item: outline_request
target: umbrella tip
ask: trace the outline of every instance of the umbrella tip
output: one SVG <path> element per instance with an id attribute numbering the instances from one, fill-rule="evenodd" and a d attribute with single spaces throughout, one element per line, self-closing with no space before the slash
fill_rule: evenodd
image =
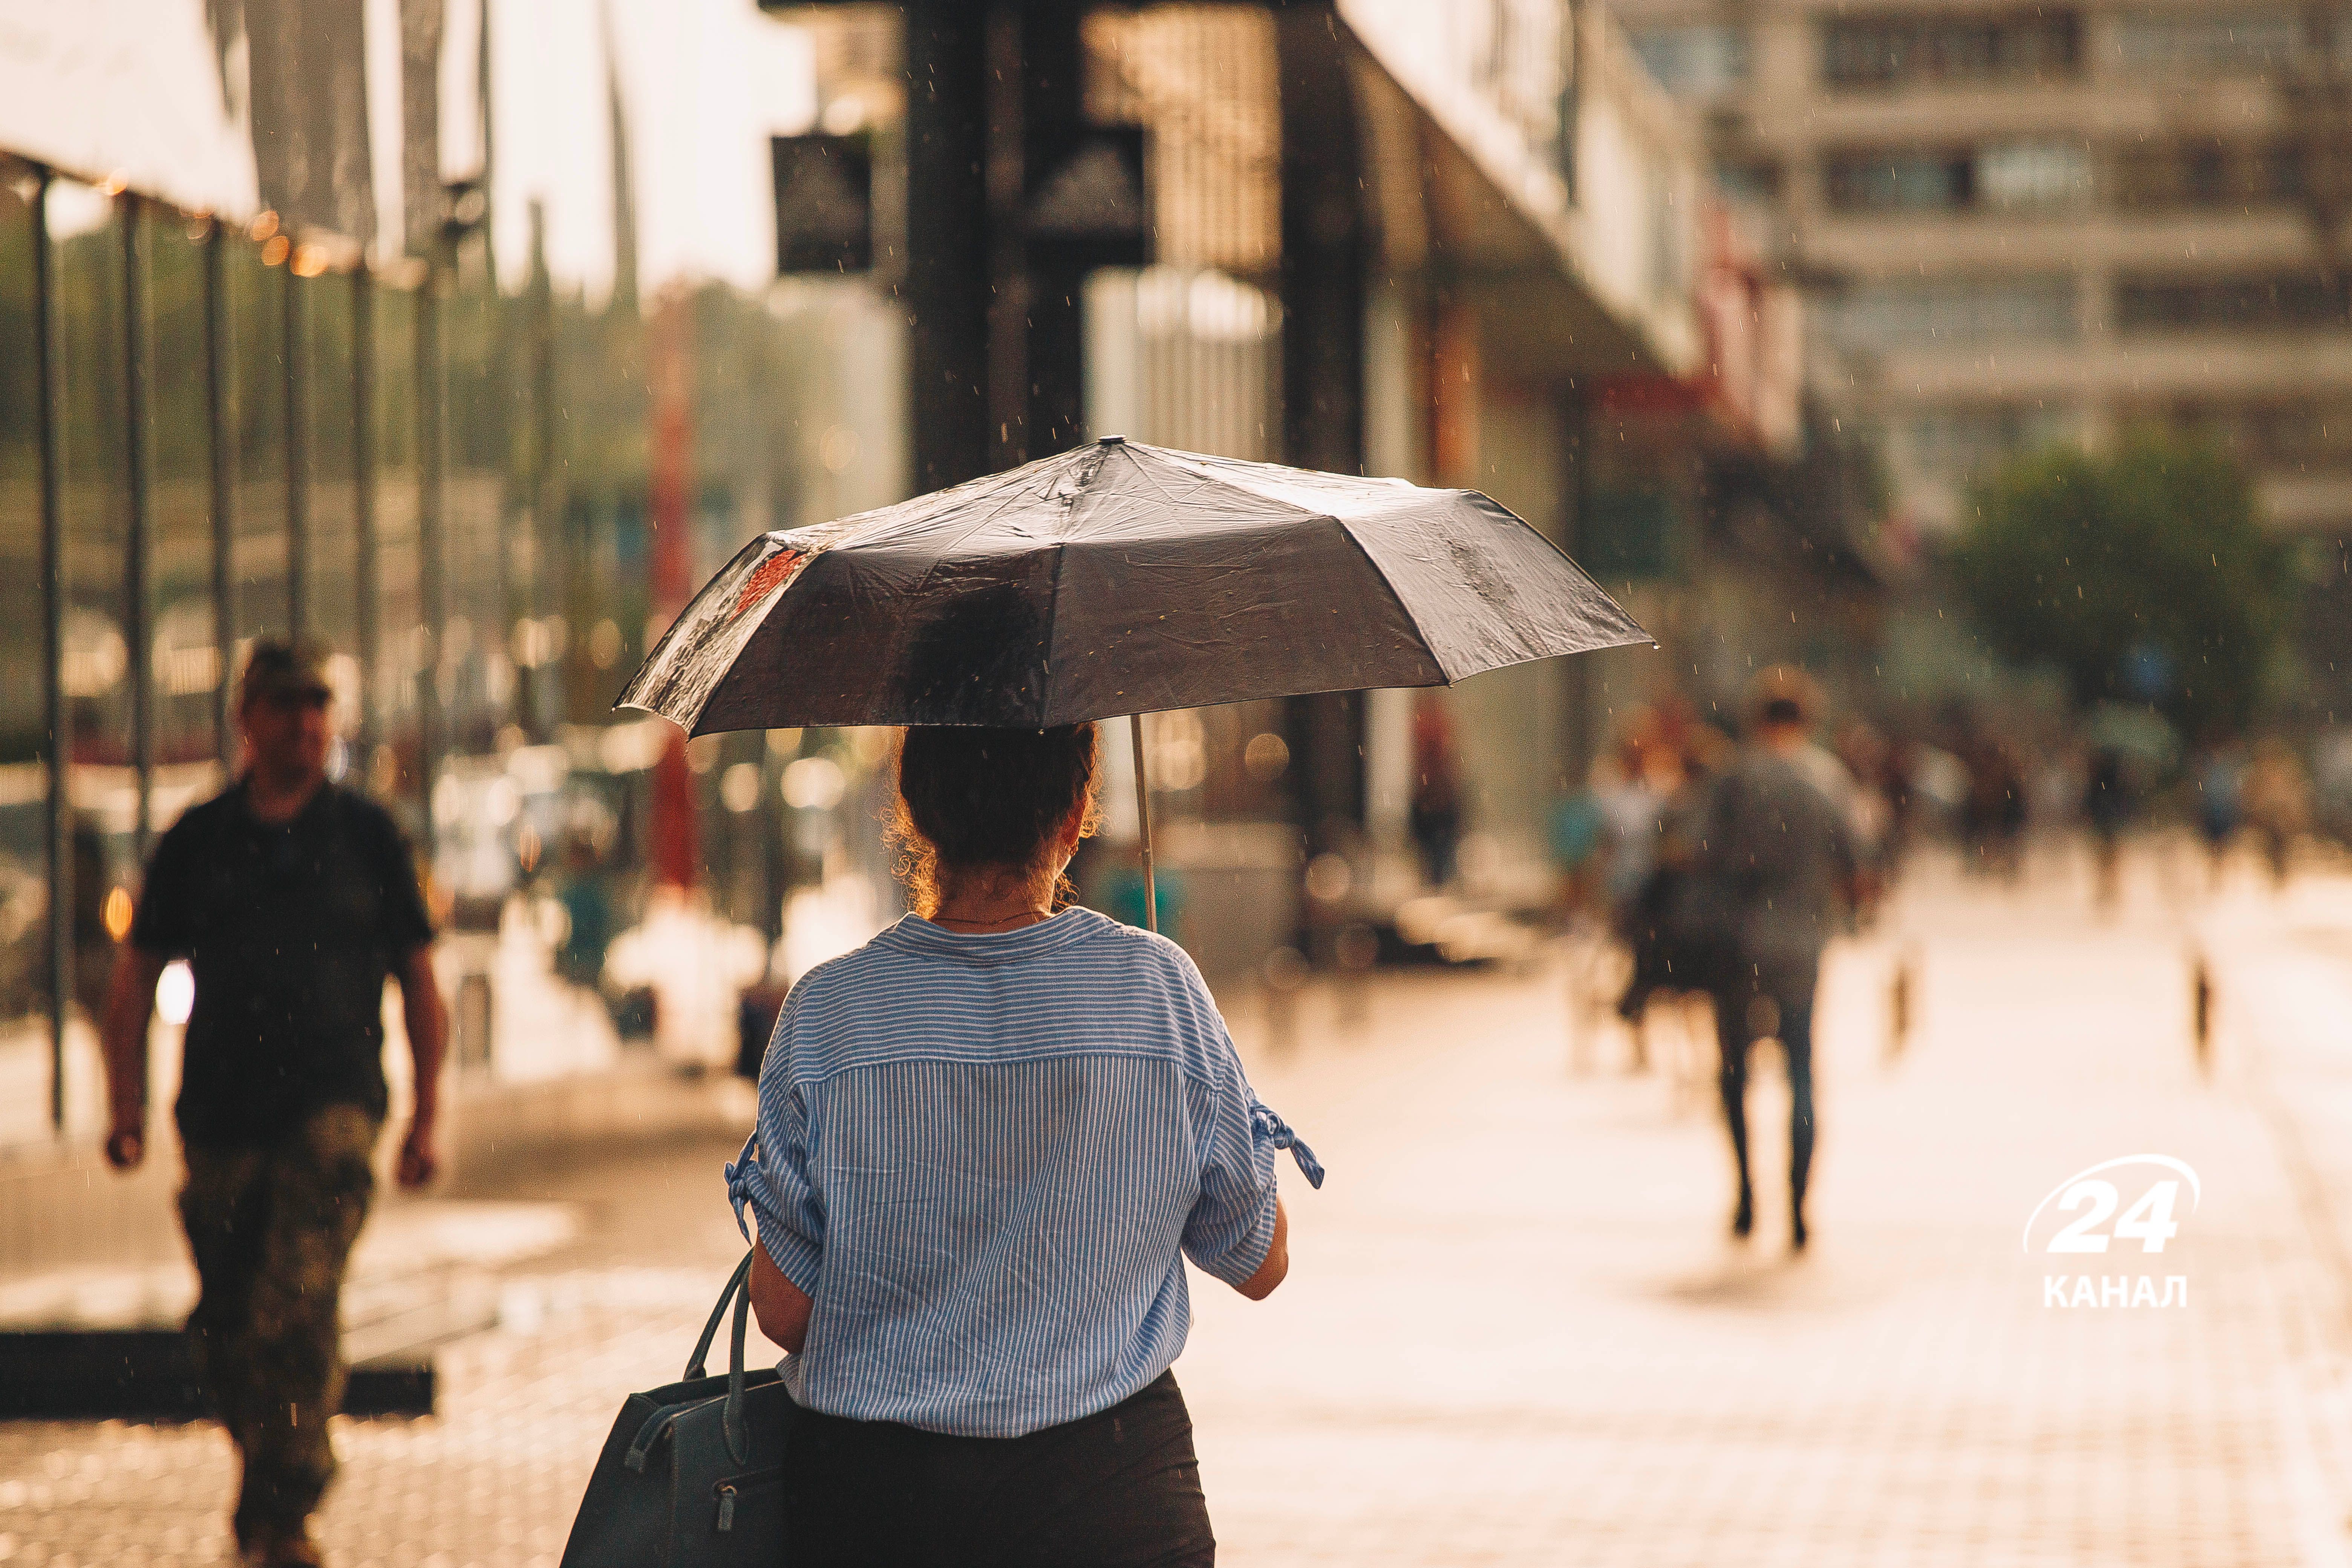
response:
<path id="1" fill-rule="evenodd" d="M 1097 444 L 1104 446 L 1124 445 L 1127 439 L 1123 435 L 1114 434 L 1098 437 Z"/>

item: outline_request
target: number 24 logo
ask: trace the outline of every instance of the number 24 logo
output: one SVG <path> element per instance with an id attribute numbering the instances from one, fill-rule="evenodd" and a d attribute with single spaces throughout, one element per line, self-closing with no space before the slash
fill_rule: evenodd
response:
<path id="1" fill-rule="evenodd" d="M 2109 1233 L 2099 1228 L 2116 1214 L 2121 1199 L 2116 1184 L 2098 1177 L 2098 1173 L 2126 1164 L 2152 1164 L 2184 1176 L 2191 1188 L 2193 1210 L 2201 1200 L 2201 1184 L 2195 1171 L 2185 1163 L 2163 1154 L 2128 1155 L 2095 1164 L 2057 1185 L 2036 1207 L 2021 1243 L 2029 1252 L 2034 1224 L 2053 1203 L 2060 1212 L 2084 1211 L 2052 1237 L 2043 1249 L 2049 1253 L 2106 1253 L 2111 1240 L 2138 1240 L 2145 1253 L 2160 1253 L 2179 1229 L 2174 1212 L 2182 1181 L 2170 1177 L 2156 1181 L 2116 1220 Z"/>

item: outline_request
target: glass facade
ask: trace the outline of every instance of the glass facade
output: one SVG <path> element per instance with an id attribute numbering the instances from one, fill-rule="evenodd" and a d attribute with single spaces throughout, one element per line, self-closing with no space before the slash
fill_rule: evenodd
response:
<path id="1" fill-rule="evenodd" d="M 661 835 L 685 835 L 700 868 L 693 917 L 735 954 L 730 986 L 767 976 L 796 889 L 804 894 L 794 973 L 888 917 L 887 867 L 866 826 L 887 751 L 879 735 L 730 736 L 688 749 L 684 798 L 655 799 L 667 725 L 615 721 L 610 701 L 667 619 L 650 593 L 651 356 L 659 323 L 686 388 L 690 586 L 757 531 L 896 500 L 906 464 L 898 321 L 862 283 L 807 283 L 763 299 L 710 283 L 652 308 L 562 285 L 533 257 L 521 288 L 497 286 L 485 237 L 465 237 L 438 271 L 416 260 L 371 270 L 280 232 L 272 216 L 239 229 L 58 178 L 46 204 L 57 358 L 63 702 L 68 809 L 59 886 L 71 960 L 63 999 L 65 1074 L 53 1073 L 42 501 L 36 423 L 36 171 L 8 164 L 0 198 L 0 626 L 11 675 L 0 700 L 0 1147 L 91 1130 L 104 1113 L 94 1025 L 139 884 L 141 801 L 156 833 L 227 777 L 221 707 L 251 641 L 299 628 L 333 647 L 340 778 L 384 800 L 412 835 L 445 931 L 461 1070 L 532 1078 L 605 1065 L 634 1039 L 717 1066 L 738 1048 L 733 1019 L 681 1046 L 655 1024 L 665 968 L 646 915 L 664 907 L 646 859 Z M 585 1025 L 538 1028 L 551 1008 L 590 1005 Z"/>
<path id="2" fill-rule="evenodd" d="M 1823 313 L 1825 330 L 1832 342 L 1847 351 L 1889 352 L 1906 348 L 1984 342 L 2056 342 L 2075 339 L 2080 330 L 2074 279 L 2063 273 L 2004 279 L 1894 280 L 1859 285 L 1833 300 Z"/>
<path id="3" fill-rule="evenodd" d="M 2081 18 L 2071 9 L 2034 7 L 1991 13 L 1843 15 L 1823 22 L 1822 79 L 1833 87 L 1880 89 L 1945 83 L 2011 82 L 2072 77 L 2080 70 L 2083 52 Z"/>
<path id="4" fill-rule="evenodd" d="M 2085 203 L 2092 192 L 2091 156 L 2085 145 L 2059 140 L 2000 142 L 1975 147 L 1838 151 L 1824 158 L 1824 192 L 1832 210 L 1859 213 L 1992 212 L 2000 213 L 2060 212 Z"/>
<path id="5" fill-rule="evenodd" d="M 47 1125 L 50 1094 L 48 945 L 47 770 L 45 765 L 42 523 L 38 488 L 36 382 L 30 374 L 0 375 L 0 661 L 11 678 L 0 683 L 0 1138 L 37 1135 Z M 27 171 L 0 163 L 0 362 L 29 368 L 36 358 L 37 304 L 34 271 L 34 182 Z"/>
<path id="6" fill-rule="evenodd" d="M 2340 276 L 2298 271 L 2286 273 L 2182 278 L 2126 273 L 2116 283 L 2115 317 L 2118 330 L 2128 332 L 2158 332 L 2177 331 L 2284 331 L 2323 328 L 2341 329 L 2352 321 L 2352 287 Z"/>

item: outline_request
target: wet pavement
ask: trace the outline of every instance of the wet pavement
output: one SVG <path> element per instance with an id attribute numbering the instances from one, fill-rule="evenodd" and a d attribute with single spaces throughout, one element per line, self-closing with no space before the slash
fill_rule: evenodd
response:
<path id="1" fill-rule="evenodd" d="M 1333 1173 L 1321 1194 L 1293 1191 L 1292 1280 L 1261 1306 L 1201 1284 L 1192 1344 L 1181 1363 L 1224 1560 L 1240 1563 L 2334 1564 L 2347 1561 L 2347 1214 L 2352 1205 L 2352 880 L 2315 875 L 2275 901 L 2248 880 L 2200 900 L 2141 861 L 2122 917 L 2093 915 L 2077 868 L 2043 868 L 2021 889 L 1923 867 L 1874 936 L 1840 949 L 1824 986 L 1813 1247 L 1796 1258 L 1784 1247 L 1785 1094 L 1768 1068 L 1752 1094 L 1762 1210 L 1753 1243 L 1726 1237 L 1730 1186 L 1704 1045 L 1657 1030 L 1653 1073 L 1628 1075 L 1613 1034 L 1572 1047 L 1565 969 L 1384 976 L 1355 999 L 1310 990 L 1286 1044 L 1252 999 L 1234 1012 L 1260 1091 L 1311 1140 Z M 553 1565 L 588 1468 L 624 1393 L 673 1376 L 736 1246 L 710 1142 L 632 1147 L 476 1195 L 564 1204 L 578 1238 L 507 1271 L 499 1327 L 444 1352 L 442 1413 L 427 1420 L 343 1422 L 344 1472 L 321 1531 L 338 1564 Z M 0 1563 L 63 1565 L 219 1562 L 231 1463 L 224 1438 L 205 1426 L 0 1426 Z M 2054 1257 L 2021 1245 L 2027 1217 L 2053 1185 L 2098 1161 L 2151 1152 L 2188 1162 L 2203 1192 L 2162 1254 Z M 2186 1307 L 2053 1307 L 2043 1279 L 2185 1276 Z M 2220 1005 L 2210 1071 L 2192 1045 L 2192 953 L 2210 953 Z M 1889 1052 L 1890 975 L 1909 957 L 1916 1023 L 1901 1053 Z"/>

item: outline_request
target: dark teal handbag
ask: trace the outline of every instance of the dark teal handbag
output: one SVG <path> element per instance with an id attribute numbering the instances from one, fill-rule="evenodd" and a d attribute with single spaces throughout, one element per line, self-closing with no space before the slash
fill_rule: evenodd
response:
<path id="1" fill-rule="evenodd" d="M 744 1372 L 751 1257 L 748 1252 L 722 1290 L 680 1382 L 628 1396 L 593 1470 L 562 1561 L 562 1568 L 776 1568 L 787 1561 L 782 1492 L 784 1466 L 796 1407 L 773 1369 Z M 731 1299 L 734 1303 L 729 1370 L 724 1377 L 706 1376 L 706 1358 Z"/>

